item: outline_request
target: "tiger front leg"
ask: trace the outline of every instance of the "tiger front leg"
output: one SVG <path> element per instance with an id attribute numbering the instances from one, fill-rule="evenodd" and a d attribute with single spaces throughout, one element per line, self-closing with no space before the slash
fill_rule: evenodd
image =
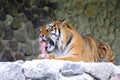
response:
<path id="1" fill-rule="evenodd" d="M 47 58 L 48 59 L 54 59 L 55 57 L 55 55 L 54 54 L 50 54 Z"/>
<path id="2" fill-rule="evenodd" d="M 63 57 L 55 57 L 55 55 L 53 53 L 51 56 L 46 59 L 50 59 L 58 60 L 71 61 L 76 62 L 83 61 L 76 55 L 71 55 Z"/>
<path id="3" fill-rule="evenodd" d="M 54 59 L 55 57 L 55 55 L 53 54 L 51 54 L 46 57 L 45 57 L 41 54 L 42 55 L 38 55 L 37 58 L 38 59 Z"/>
<path id="4" fill-rule="evenodd" d="M 39 59 L 44 59 L 44 57 L 40 55 L 39 56 L 38 54 L 37 59 L 41 60 Z"/>

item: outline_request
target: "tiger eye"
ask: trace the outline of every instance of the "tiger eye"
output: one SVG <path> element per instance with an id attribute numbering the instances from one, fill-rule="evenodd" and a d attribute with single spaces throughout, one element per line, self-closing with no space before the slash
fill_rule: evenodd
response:
<path id="1" fill-rule="evenodd" d="M 45 30 L 48 32 L 50 30 Z"/>

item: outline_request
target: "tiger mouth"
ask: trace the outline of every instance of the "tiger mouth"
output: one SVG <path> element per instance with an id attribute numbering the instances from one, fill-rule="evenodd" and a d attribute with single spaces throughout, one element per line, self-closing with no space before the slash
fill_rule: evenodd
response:
<path id="1" fill-rule="evenodd" d="M 47 44 L 48 43 L 54 46 L 54 44 L 53 40 L 48 38 Z"/>
<path id="2" fill-rule="evenodd" d="M 45 50 L 49 52 L 53 51 L 55 47 L 55 44 L 53 40 L 49 38 L 46 40 L 41 40 L 48 46 L 45 46 Z"/>

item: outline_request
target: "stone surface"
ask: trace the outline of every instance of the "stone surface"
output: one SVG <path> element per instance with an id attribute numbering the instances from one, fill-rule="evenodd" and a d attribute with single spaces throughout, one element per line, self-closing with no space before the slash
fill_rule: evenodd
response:
<path id="1" fill-rule="evenodd" d="M 24 13 L 21 13 L 17 17 L 19 19 L 19 22 L 21 22 L 19 23 L 19 27 L 22 24 L 22 22 L 26 23 L 28 20 L 26 16 Z M 20 23 L 21 23 L 21 24 Z"/>
<path id="2" fill-rule="evenodd" d="M 63 61 L 57 60 L 50 60 L 44 59 L 46 60 L 38 60 L 26 61 L 24 62 L 20 60 L 15 62 L 0 62 L 1 67 L 0 68 L 0 80 L 120 80 L 120 67 L 115 65 L 111 63 L 92 63 L 76 62 Z M 70 75 L 67 73 L 67 75 L 63 75 L 67 72 L 70 72 Z"/>
<path id="3" fill-rule="evenodd" d="M 5 47 L 1 41 L 0 42 L 0 53 L 3 51 L 4 47 Z"/>
<path id="4" fill-rule="evenodd" d="M 11 24 L 11 28 L 14 30 L 16 30 L 20 28 L 21 26 L 22 28 L 21 23 L 21 22 L 19 18 L 14 18 Z"/>
<path id="5" fill-rule="evenodd" d="M 17 51 L 18 47 L 18 42 L 14 40 L 10 40 L 9 43 L 9 47 L 12 51 L 16 52 L 14 51 Z"/>
<path id="6" fill-rule="evenodd" d="M 33 40 L 37 38 L 37 36 L 34 28 L 33 27 L 32 23 L 31 22 L 27 22 L 25 25 L 25 30 L 29 39 Z"/>
<path id="7" fill-rule="evenodd" d="M 26 43 L 25 42 L 27 41 L 25 31 L 23 27 L 21 28 L 15 32 L 15 37 L 18 42 Z"/>
<path id="8" fill-rule="evenodd" d="M 2 37 L 5 27 L 5 24 L 0 21 L 0 37 Z"/>
<path id="9" fill-rule="evenodd" d="M 9 23 L 8 22 L 7 26 L 6 26 L 4 31 L 4 35 L 3 39 L 7 40 L 11 40 L 13 37 L 13 31 Z"/>
<path id="10" fill-rule="evenodd" d="M 85 15 L 92 18 L 95 18 L 97 14 L 96 10 L 96 6 L 92 5 L 93 4 L 89 4 L 86 6 Z"/>
<path id="11" fill-rule="evenodd" d="M 15 60 L 21 60 L 25 61 L 26 59 L 23 53 L 21 52 L 15 52 L 14 56 L 15 58 Z"/>
<path id="12" fill-rule="evenodd" d="M 75 63 L 71 64 L 67 63 L 63 65 L 63 69 L 62 67 L 60 71 L 62 75 L 67 76 L 71 76 L 81 74 L 85 73 L 84 72 L 84 71 L 83 67 L 79 64 L 79 65 Z"/>
<path id="13" fill-rule="evenodd" d="M 13 21 L 13 17 L 10 15 L 6 15 L 6 19 L 3 23 L 7 25 L 9 23 L 11 23 Z M 10 24 L 9 24 L 9 25 L 10 25 Z"/>
<path id="14" fill-rule="evenodd" d="M 18 10 L 18 5 L 16 1 L 14 0 L 12 1 L 7 1 L 9 2 L 3 1 L 3 5 L 4 5 L 6 9 L 5 8 L 5 12 L 13 16 L 17 16 L 18 15 L 18 11 L 17 8 Z"/>
<path id="15" fill-rule="evenodd" d="M 25 77 L 22 71 L 22 68 L 20 64 L 16 63 L 6 62 L 8 63 L 4 62 L 0 62 L 1 67 L 0 68 L 0 80 L 25 80 Z"/>
<path id="16" fill-rule="evenodd" d="M 31 56 L 34 52 L 33 51 L 33 47 L 32 49 L 33 46 L 31 42 L 30 41 L 26 43 L 25 52 L 24 54 L 27 56 Z"/>
<path id="17" fill-rule="evenodd" d="M 6 50 L 3 51 L 1 57 L 0 61 L 5 61 L 3 62 L 10 61 L 14 61 L 14 58 L 12 54 L 11 55 L 11 51 L 6 49 Z"/>
<path id="18" fill-rule="evenodd" d="M 4 11 L 0 11 L 0 21 L 4 21 L 6 19 L 6 15 Z"/>
<path id="19" fill-rule="evenodd" d="M 39 44 L 38 40 L 38 39 L 34 41 L 33 44 L 34 52 L 35 54 L 33 55 L 38 55 L 42 52 L 39 50 L 39 46 L 38 42 Z"/>
<path id="20" fill-rule="evenodd" d="M 119 80 L 120 78 L 120 74 L 116 74 L 118 75 L 113 75 L 115 76 L 110 79 L 111 80 Z"/>
<path id="21" fill-rule="evenodd" d="M 86 5 L 81 1 L 79 1 L 75 3 L 75 6 L 78 11 L 78 13 L 82 13 L 84 9 L 84 5 Z"/>
<path id="22" fill-rule="evenodd" d="M 110 76 L 111 76 L 111 74 L 114 74 L 114 71 L 113 71 L 115 66 L 114 66 L 110 63 L 108 64 L 108 63 L 104 63 L 104 64 L 103 63 L 100 63 L 100 64 L 95 63 L 97 64 L 93 63 L 94 65 L 91 64 L 91 65 L 89 65 L 89 68 L 88 65 L 86 65 L 84 66 L 84 69 L 87 74 L 91 75 L 91 76 L 94 76 L 95 79 L 99 79 L 99 80 L 109 80 Z M 93 69 L 93 67 L 95 68 Z M 106 64 L 107 64 L 107 65 Z M 95 67 L 96 66 L 96 67 Z M 96 75 L 97 74 L 97 75 Z M 104 74 L 104 75 L 103 75 Z"/>

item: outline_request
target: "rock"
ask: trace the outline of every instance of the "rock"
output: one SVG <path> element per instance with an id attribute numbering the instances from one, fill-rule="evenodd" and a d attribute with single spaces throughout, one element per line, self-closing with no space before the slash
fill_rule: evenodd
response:
<path id="1" fill-rule="evenodd" d="M 48 1 L 47 6 L 53 9 L 54 11 L 57 7 L 58 9 L 58 3 L 56 2 L 49 2 Z"/>
<path id="2" fill-rule="evenodd" d="M 18 11 L 18 3 L 17 2 L 13 0 L 14 1 L 9 1 L 4 4 L 5 8 L 5 12 L 11 15 L 12 16 L 17 16 L 19 14 Z"/>
<path id="3" fill-rule="evenodd" d="M 31 5 L 30 0 L 25 0 L 24 2 L 24 6 L 27 8 L 31 8 Z"/>
<path id="4" fill-rule="evenodd" d="M 9 22 L 9 26 L 12 22 L 13 20 L 13 17 L 10 15 L 6 15 L 6 21 L 5 19 L 4 24 L 8 24 Z"/>
<path id="5" fill-rule="evenodd" d="M 105 27 L 107 27 L 107 29 L 110 25 L 110 19 L 106 19 L 105 22 Z"/>
<path id="6" fill-rule="evenodd" d="M 24 4 L 20 4 L 18 7 L 18 11 L 19 13 L 23 13 L 25 10 Z"/>
<path id="7" fill-rule="evenodd" d="M 14 56 L 16 61 L 19 60 L 24 60 L 25 62 L 26 59 L 23 53 L 19 52 L 15 52 L 15 55 Z"/>
<path id="8" fill-rule="evenodd" d="M 4 4 L 6 9 L 5 8 L 5 12 L 11 15 L 12 16 L 17 16 L 18 14 L 18 9 L 17 11 L 18 7 L 18 3 L 17 5 L 16 1 L 8 1 L 8 3 Z"/>
<path id="9" fill-rule="evenodd" d="M 116 18 L 116 25 L 118 28 L 120 25 L 120 21 L 119 23 L 120 19 L 120 18 Z M 120 29 L 120 28 L 119 28 L 119 29 Z"/>
<path id="10" fill-rule="evenodd" d="M 34 52 L 35 50 L 34 54 L 37 56 L 42 53 L 41 52 L 39 49 L 39 43 L 38 39 L 34 41 L 33 44 Z"/>
<path id="11" fill-rule="evenodd" d="M 21 23 L 21 22 L 19 18 L 14 18 L 11 24 L 11 28 L 14 30 L 16 30 L 20 28 L 21 26 L 22 28 Z"/>
<path id="12" fill-rule="evenodd" d="M 32 13 L 39 15 L 41 11 L 42 14 L 42 9 L 36 6 L 32 6 L 31 9 Z"/>
<path id="13" fill-rule="evenodd" d="M 23 0 L 17 0 L 18 3 L 21 4 L 23 3 Z"/>
<path id="14" fill-rule="evenodd" d="M 1 56 L 1 60 L 0 61 L 6 61 L 4 62 L 9 61 L 14 61 L 14 57 L 12 56 L 11 51 L 6 49 L 7 50 L 4 50 Z"/>
<path id="15" fill-rule="evenodd" d="M 37 35 L 34 28 L 33 27 L 32 23 L 30 21 L 26 23 L 25 23 L 24 27 L 25 25 L 25 30 L 27 34 L 27 37 L 32 40 L 36 39 L 37 37 Z"/>
<path id="16" fill-rule="evenodd" d="M 119 44 L 120 38 L 116 38 L 113 42 L 112 44 L 112 48 L 116 57 L 115 59 L 115 63 L 119 64 L 120 66 L 120 55 L 119 57 L 120 48 L 119 50 L 120 42 Z"/>
<path id="17" fill-rule="evenodd" d="M 25 50 L 26 44 L 22 43 L 19 43 L 18 50 L 19 51 L 22 53 L 25 53 Z"/>
<path id="18" fill-rule="evenodd" d="M 113 47 L 111 48 L 119 50 L 120 42 L 119 44 L 120 38 L 116 38 L 113 43 Z M 118 46 L 115 46 L 116 45 Z"/>
<path id="19" fill-rule="evenodd" d="M 81 33 L 82 35 L 84 32 L 85 28 L 89 26 L 88 18 L 84 17 L 84 15 L 80 15 L 79 19 L 78 19 L 80 22 L 78 26 L 77 24 L 78 28 L 77 31 Z"/>
<path id="20" fill-rule="evenodd" d="M 90 27 L 87 27 L 85 31 L 86 34 L 91 34 L 91 32 Z"/>
<path id="21" fill-rule="evenodd" d="M 110 79 L 111 80 L 120 80 L 120 74 L 115 74 L 117 75 L 113 75 L 115 76 Z"/>
<path id="22" fill-rule="evenodd" d="M 0 11 L 0 21 L 4 21 L 6 18 L 6 13 L 4 11 Z"/>
<path id="23" fill-rule="evenodd" d="M 26 10 L 28 9 L 24 10 L 23 12 L 26 16 L 28 20 L 33 21 L 34 21 L 35 18 L 31 10 Z"/>
<path id="24" fill-rule="evenodd" d="M 104 36 L 102 35 L 106 36 L 108 32 L 107 28 L 102 26 L 98 28 L 98 34 L 99 32 L 100 36 Z"/>
<path id="25" fill-rule="evenodd" d="M 119 43 L 120 33 L 120 0 L 69 0 L 44 0 L 0 0 L 0 41 L 4 41 L 3 42 L 11 40 L 16 40 L 18 43 L 18 48 L 23 44 L 25 45 L 23 48 L 17 49 L 22 51 L 19 52 L 25 53 L 26 43 L 30 40 L 33 43 L 39 35 L 38 34 L 37 35 L 35 30 L 39 30 L 40 27 L 44 24 L 50 21 L 64 19 L 62 18 L 66 19 L 66 22 L 68 22 L 77 28 L 79 32 L 80 33 L 85 35 L 88 34 L 95 36 L 99 41 L 107 42 L 112 48 L 112 50 L 115 55 L 115 60 L 117 63 L 115 64 L 120 64 L 119 54 L 120 52 L 119 46 L 120 47 Z M 27 56 L 27 58 L 33 58 L 35 57 L 32 57 L 40 53 L 36 43 L 34 44 L 36 44 L 33 49 L 35 55 L 33 53 L 31 56 Z M 10 23 L 11 29 L 6 29 L 6 27 L 8 24 L 9 23 Z M 3 45 L 5 45 L 5 48 L 9 48 L 8 43 Z M 25 25 L 23 29 L 23 24 Z M 30 26 L 30 27 L 27 26 L 31 25 Z"/>
<path id="26" fill-rule="evenodd" d="M 82 13 L 84 9 L 85 4 L 81 1 L 77 1 L 75 4 L 75 6 L 79 13 Z"/>
<path id="27" fill-rule="evenodd" d="M 86 6 L 85 15 L 91 18 L 95 18 L 97 14 L 96 10 L 96 6 L 91 5 L 93 4 L 89 4 Z"/>
<path id="28" fill-rule="evenodd" d="M 113 71 L 115 66 L 113 64 L 109 63 L 98 63 L 100 64 L 95 63 L 97 64 L 93 63 L 95 65 L 92 65 L 92 64 L 88 66 L 89 65 L 85 65 L 84 67 L 85 73 L 89 74 L 90 75 L 95 79 L 100 80 L 108 80 L 110 78 L 111 74 L 115 74 L 114 73 Z M 93 68 L 94 66 L 94 70 Z M 97 74 L 97 75 L 96 76 L 96 74 Z M 103 74 L 104 74 L 104 75 L 103 76 Z"/>
<path id="29" fill-rule="evenodd" d="M 24 55 L 26 56 L 30 56 L 33 55 L 34 51 L 33 53 L 33 46 L 31 42 L 30 41 L 26 43 L 25 51 Z"/>
<path id="30" fill-rule="evenodd" d="M 15 37 L 18 42 L 20 42 L 25 43 L 27 40 L 25 33 L 24 27 L 21 28 L 16 31 L 15 32 Z"/>
<path id="31" fill-rule="evenodd" d="M 103 16 L 98 15 L 96 21 L 99 27 L 100 27 L 104 25 L 104 21 L 102 17 Z"/>
<path id="32" fill-rule="evenodd" d="M 32 61 L 26 61 L 23 66 L 24 70 L 24 73 L 27 78 L 33 79 L 48 80 L 58 80 L 60 76 L 59 74 L 60 68 L 61 67 L 63 63 L 60 61 L 58 65 L 58 63 L 55 62 L 57 61 L 51 60 L 53 61 L 49 60 L 44 60 L 38 61 L 40 60 L 34 60 L 34 62 L 33 60 L 31 64 L 31 62 Z M 36 64 L 34 65 L 30 65 L 33 64 Z"/>
<path id="33" fill-rule="evenodd" d="M 68 76 L 66 77 L 70 76 L 83 74 L 84 70 L 82 66 L 77 64 L 77 65 L 73 63 L 74 64 L 69 63 L 65 63 L 67 64 L 64 64 L 60 71 L 63 76 Z"/>
<path id="34" fill-rule="evenodd" d="M 1 41 L 0 42 L 0 54 L 2 52 L 5 46 L 3 45 Z"/>
<path id="35" fill-rule="evenodd" d="M 18 42 L 16 41 L 10 40 L 9 42 L 9 46 L 12 51 L 16 52 L 18 49 Z"/>
<path id="36" fill-rule="evenodd" d="M 43 10 L 48 11 L 49 9 L 48 5 L 47 7 L 46 5 L 43 9 Z"/>
<path id="37" fill-rule="evenodd" d="M 2 22 L 0 22 L 0 37 L 2 37 L 5 27 L 5 24 Z"/>
<path id="38" fill-rule="evenodd" d="M 112 25 L 110 25 L 109 32 L 107 33 L 113 33 L 115 29 L 116 28 Z"/>
<path id="39" fill-rule="evenodd" d="M 59 80 L 95 80 L 89 75 L 84 73 L 81 75 L 76 75 L 68 77 L 65 77 L 61 76 Z"/>
<path id="40" fill-rule="evenodd" d="M 37 16 L 33 22 L 32 20 L 32 24 L 35 26 L 32 27 L 37 28 L 38 28 L 42 26 L 42 24 L 43 26 L 46 21 L 45 19 L 41 19 L 38 17 Z"/>
<path id="41" fill-rule="evenodd" d="M 120 78 L 120 67 L 115 65 L 111 63 L 104 63 L 106 62 L 98 63 L 92 63 L 78 62 L 74 62 L 58 60 L 51 60 L 46 59 L 42 60 L 38 60 L 26 61 L 24 62 L 20 60 L 21 61 L 11 62 L 0 62 L 1 67 L 0 68 L 0 80 L 119 80 Z M 62 74 L 65 72 L 66 75 L 66 71 L 69 72 L 70 70 L 70 75 L 68 76 L 69 73 L 67 73 L 67 76 Z"/>
<path id="42" fill-rule="evenodd" d="M 114 34 L 112 33 L 111 32 L 108 36 L 107 41 L 108 44 L 112 44 L 115 38 Z"/>
<path id="43" fill-rule="evenodd" d="M 109 12 L 113 10 L 117 2 L 117 0 L 110 0 L 106 2 L 106 8 L 108 11 Z"/>
<path id="44" fill-rule="evenodd" d="M 118 65 L 120 65 L 120 59 L 119 54 L 119 50 L 115 51 L 117 50 L 114 51 L 115 56 L 117 56 L 115 60 L 115 64 Z M 116 53 L 118 54 L 115 54 Z"/>
<path id="45" fill-rule="evenodd" d="M 0 10 L 4 9 L 3 8 L 3 4 L 1 0 L 0 2 Z"/>
<path id="46" fill-rule="evenodd" d="M 1 67 L 0 68 L 0 80 L 26 80 L 24 75 L 22 71 L 23 68 L 22 67 L 20 64 L 19 62 L 19 64 L 15 62 L 14 63 L 10 62 L 0 62 Z"/>
<path id="47" fill-rule="evenodd" d="M 35 2 L 38 7 L 43 8 L 48 2 L 49 1 L 40 0 L 42 1 L 37 1 Z"/>
<path id="48" fill-rule="evenodd" d="M 116 28 L 115 31 L 115 36 L 120 37 L 120 34 L 119 36 L 120 32 L 120 29 Z"/>
<path id="49" fill-rule="evenodd" d="M 28 20 L 24 13 L 20 13 L 22 14 L 19 14 L 17 18 L 18 18 L 21 23 L 24 22 L 22 23 L 26 23 Z"/>
<path id="50" fill-rule="evenodd" d="M 14 36 L 13 35 L 13 31 L 9 23 L 8 23 L 4 31 L 4 35 L 3 39 L 7 40 L 11 40 Z"/>

